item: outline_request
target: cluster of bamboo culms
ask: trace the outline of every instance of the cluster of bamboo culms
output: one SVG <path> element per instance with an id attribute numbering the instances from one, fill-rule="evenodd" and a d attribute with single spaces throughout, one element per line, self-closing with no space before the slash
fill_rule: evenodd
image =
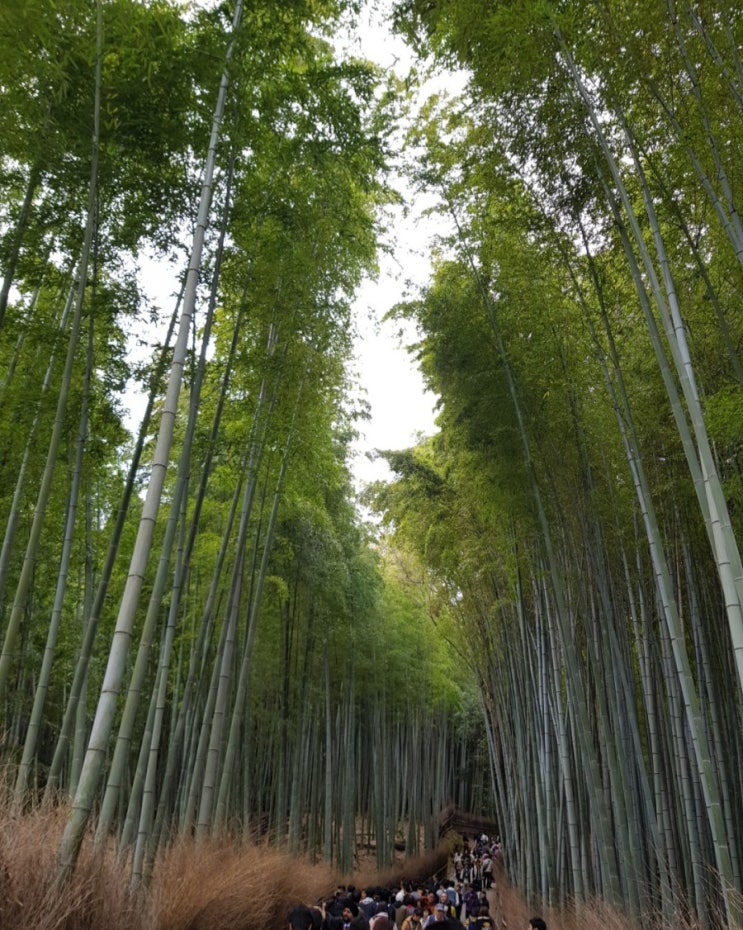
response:
<path id="1" fill-rule="evenodd" d="M 150 875 L 162 846 L 178 837 L 266 834 L 296 850 L 352 868 L 359 838 L 387 865 L 403 840 L 409 853 L 435 840 L 435 815 L 448 799 L 471 804 L 467 766 L 488 765 L 470 725 L 455 722 L 457 669 L 426 631 L 424 601 L 383 580 L 384 567 L 355 510 L 347 461 L 357 415 L 348 366 L 351 353 L 350 299 L 363 274 L 374 268 L 380 207 L 390 198 L 382 180 L 389 113 L 372 65 L 337 59 L 320 34 L 344 11 L 344 2 L 237 3 L 184 11 L 177 4 L 111 0 L 3 5 L 0 34 L 8 53 L 0 67 L 3 175 L 0 318 L 0 512 L 3 524 L 0 578 L 2 733 L 16 816 L 30 805 L 71 798 L 71 814 L 59 852 L 60 880 L 73 870 L 86 834 L 100 847 L 113 842 L 136 884 Z M 183 272 L 172 316 L 162 314 L 140 287 L 137 258 L 148 250 Z M 137 437 L 131 440 L 123 425 L 122 390 L 127 384 L 147 399 Z M 125 356 L 136 339 L 156 343 L 135 371 Z"/>
<path id="2" fill-rule="evenodd" d="M 425 561 L 440 614 L 460 624 L 481 684 L 506 866 L 521 890 L 554 903 L 600 897 L 647 919 L 658 914 L 673 924 L 687 908 L 705 921 L 740 927 L 743 803 L 743 575 L 741 560 L 743 393 L 741 294 L 743 290 L 742 164 L 743 82 L 740 10 L 727 2 L 496 4 L 398 4 L 399 24 L 429 50 L 470 70 L 462 101 L 432 104 L 417 128 L 419 185 L 436 193 L 452 234 L 440 241 L 437 271 L 420 298 L 398 308 L 423 328 L 418 353 L 431 387 L 442 395 L 441 434 L 404 455 L 389 456 L 400 480 L 377 495 L 403 544 L 413 545 Z"/>

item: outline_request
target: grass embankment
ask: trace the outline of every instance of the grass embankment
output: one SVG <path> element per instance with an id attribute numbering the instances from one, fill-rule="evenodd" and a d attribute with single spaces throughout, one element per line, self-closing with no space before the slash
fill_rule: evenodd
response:
<path id="1" fill-rule="evenodd" d="M 11 930 L 264 930 L 283 929 L 286 912 L 294 903 L 314 903 L 332 893 L 339 879 L 337 871 L 324 864 L 315 866 L 268 846 L 185 842 L 171 847 L 158 863 L 151 887 L 132 892 L 129 887 L 129 862 L 119 862 L 112 847 L 94 853 L 91 842 L 85 843 L 73 877 L 60 890 L 56 883 L 56 855 L 67 815 L 67 810 L 36 811 L 14 818 L 5 804 L 0 811 L 0 928 Z M 445 865 L 448 851 L 444 849 L 404 866 L 405 876 L 429 876 Z M 401 873 L 379 876 L 370 868 L 350 878 L 359 886 L 398 878 Z"/>
<path id="2" fill-rule="evenodd" d="M 314 903 L 332 892 L 340 876 L 326 864 L 313 866 L 282 851 L 264 846 L 187 842 L 171 847 L 158 863 L 152 886 L 133 892 L 129 890 L 129 863 L 118 862 L 112 846 L 101 853 L 94 852 L 90 843 L 84 845 L 74 877 L 60 890 L 56 885 L 56 855 L 67 814 L 63 808 L 13 817 L 6 806 L 0 813 L 0 928 L 11 930 L 274 930 L 283 930 L 285 914 L 294 903 Z M 598 903 L 571 914 L 543 912 L 550 930 L 639 930 L 627 917 Z M 449 849 L 445 847 L 380 876 L 371 867 L 347 879 L 360 887 L 385 883 L 404 877 L 424 879 L 439 872 L 446 865 Z M 494 921 L 499 930 L 524 930 L 536 908 L 527 904 L 502 878 L 491 898 Z M 680 919 L 673 924 L 674 930 L 700 930 Z"/>

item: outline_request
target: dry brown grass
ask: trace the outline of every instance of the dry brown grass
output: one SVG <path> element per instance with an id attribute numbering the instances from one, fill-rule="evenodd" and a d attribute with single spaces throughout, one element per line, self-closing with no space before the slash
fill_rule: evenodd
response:
<path id="1" fill-rule="evenodd" d="M 419 856 L 400 860 L 395 866 L 391 866 L 380 872 L 376 867 L 376 863 L 370 862 L 361 865 L 354 875 L 346 879 L 346 883 L 351 880 L 359 889 L 371 885 L 378 886 L 384 886 L 398 883 L 403 880 L 414 882 L 426 882 L 431 879 L 444 875 L 448 864 L 450 852 L 448 844 L 443 844 L 438 847 Z"/>
<path id="2" fill-rule="evenodd" d="M 370 863 L 352 876 L 341 877 L 327 865 L 312 865 L 285 852 L 265 845 L 184 842 L 169 849 L 158 864 L 152 887 L 135 895 L 129 891 L 129 871 L 118 863 L 111 847 L 102 854 L 94 854 L 91 843 L 84 844 L 77 870 L 62 890 L 56 887 L 56 854 L 68 813 L 63 807 L 12 817 L 10 804 L 0 802 L 0 928 L 16 930 L 274 930 L 283 930 L 285 916 L 294 903 L 314 903 L 330 894 L 339 879 L 361 886 L 384 884 L 402 879 L 425 880 L 440 873 L 447 863 L 448 849 L 444 847 L 379 875 Z M 627 916 L 598 902 L 574 910 L 542 912 L 551 930 L 640 930 Z M 501 930 L 524 930 L 534 911 L 501 876 L 492 897 L 492 912 Z M 680 919 L 673 922 L 673 930 L 699 930 L 698 926 Z M 650 915 L 643 922 L 643 930 L 664 930 Z"/>
<path id="3" fill-rule="evenodd" d="M 263 846 L 245 846 L 238 848 L 233 844 L 204 843 L 197 847 L 191 842 L 185 842 L 169 851 L 158 871 L 155 893 L 160 903 L 156 930 L 250 930 L 254 928 L 285 927 L 284 917 L 292 905 L 298 903 L 313 903 L 333 890 L 337 875 L 326 865 L 313 866 L 282 851 Z"/>
<path id="4" fill-rule="evenodd" d="M 628 914 L 597 899 L 561 909 L 539 908 L 524 901 L 517 889 L 512 888 L 503 874 L 500 874 L 491 895 L 491 913 L 494 917 L 496 925 L 503 930 L 527 930 L 529 918 L 537 913 L 544 918 L 549 930 L 639 930 L 698 930 L 709 929 L 709 925 L 704 925 L 697 919 L 678 912 L 670 923 L 663 920 L 660 913 L 645 913 L 640 921 L 632 919 Z M 743 896 L 732 892 L 731 899 L 739 914 L 743 912 Z M 735 930 L 720 917 L 714 924 L 718 927 L 726 926 L 728 930 Z"/>
<path id="5" fill-rule="evenodd" d="M 94 855 L 89 845 L 84 848 L 73 878 L 61 889 L 57 887 L 56 854 L 66 818 L 66 812 L 60 809 L 45 812 L 35 811 L 19 817 L 12 817 L 6 805 L 0 812 L 0 927 L 22 930 L 91 930 L 104 927 L 108 930 L 128 930 L 154 927 L 150 896 L 136 896 L 129 893 L 126 881 L 112 855 Z"/>
<path id="6" fill-rule="evenodd" d="M 155 880 L 146 892 L 130 893 L 127 869 L 117 861 L 112 848 L 96 854 L 90 841 L 84 842 L 77 870 L 61 890 L 56 884 L 56 855 L 68 812 L 62 807 L 13 817 L 10 804 L 0 802 L 0 928 L 19 930 L 209 930 L 252 930 L 256 928 L 283 928 L 285 915 L 295 903 L 315 903 L 331 895 L 340 876 L 328 865 L 313 865 L 284 851 L 263 845 L 185 841 L 170 848 L 157 865 Z M 426 880 L 446 866 L 448 850 L 441 848 L 379 875 L 371 865 L 340 879 L 360 886 L 390 882 L 402 878 Z"/>

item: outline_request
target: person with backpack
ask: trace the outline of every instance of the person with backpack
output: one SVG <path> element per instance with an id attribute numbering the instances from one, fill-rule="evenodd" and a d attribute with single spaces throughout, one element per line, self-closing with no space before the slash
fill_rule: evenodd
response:
<path id="1" fill-rule="evenodd" d="M 461 920 L 461 916 L 463 905 L 462 888 L 460 883 L 448 882 L 447 893 L 454 910 L 454 914 L 457 920 Z"/>

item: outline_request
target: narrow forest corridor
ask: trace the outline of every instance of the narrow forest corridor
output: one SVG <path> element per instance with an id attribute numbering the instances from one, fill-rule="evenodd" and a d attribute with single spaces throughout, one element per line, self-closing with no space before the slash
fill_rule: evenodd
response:
<path id="1" fill-rule="evenodd" d="M 276 924 L 287 896 L 311 903 L 342 878 L 366 880 L 439 861 L 439 813 L 448 806 L 497 824 L 516 913 L 549 913 L 550 930 L 583 930 L 596 921 L 630 930 L 743 928 L 743 314 L 743 162 L 743 15 L 730 0 L 602 0 L 4 0 L 0 9 L 0 729 L 4 788 L 0 826 L 0 924 L 16 928 L 181 930 L 220 922 L 233 928 Z M 406 415 L 413 403 L 397 388 L 386 414 L 401 434 L 368 466 L 371 399 L 361 376 L 375 328 L 399 333 L 434 411 L 418 432 Z M 371 30 L 389 44 L 383 65 L 362 54 Z M 250 896 L 270 868 L 276 890 L 259 907 Z M 377 382 L 394 382 L 380 361 Z"/>

